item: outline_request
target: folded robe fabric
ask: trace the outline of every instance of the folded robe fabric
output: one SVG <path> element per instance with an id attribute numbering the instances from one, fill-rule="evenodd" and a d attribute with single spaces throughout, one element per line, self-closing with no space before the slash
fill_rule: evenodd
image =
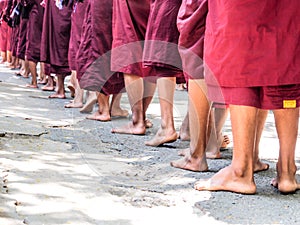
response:
<path id="1" fill-rule="evenodd" d="M 205 76 L 206 81 L 210 85 L 229 87 L 273 86 L 300 83 L 300 46 L 299 42 L 300 38 L 300 9 L 298 0 L 267 0 L 263 1 L 257 0 L 246 1 L 228 0 L 220 1 L 208 0 L 208 10 L 204 46 Z"/>

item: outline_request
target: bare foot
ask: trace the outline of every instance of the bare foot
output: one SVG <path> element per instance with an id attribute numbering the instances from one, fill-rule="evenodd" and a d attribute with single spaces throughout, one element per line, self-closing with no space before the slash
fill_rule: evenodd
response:
<path id="1" fill-rule="evenodd" d="M 221 151 L 223 148 L 224 150 L 227 149 L 228 145 L 230 144 L 230 140 L 228 136 L 226 135 L 224 135 L 223 138 L 222 142 L 220 146 Z"/>
<path id="2" fill-rule="evenodd" d="M 44 86 L 41 88 L 41 90 L 46 91 L 54 91 L 55 88 L 52 86 L 46 86 L 48 85 Z"/>
<path id="3" fill-rule="evenodd" d="M 214 152 L 206 152 L 206 157 L 210 159 L 218 159 L 222 158 L 220 151 L 216 151 Z"/>
<path id="4" fill-rule="evenodd" d="M 120 108 L 119 109 L 115 109 L 111 111 L 111 116 L 114 117 L 127 117 L 129 114 L 127 110 L 124 110 Z"/>
<path id="5" fill-rule="evenodd" d="M 259 160 L 259 161 L 254 164 L 254 172 L 258 172 L 265 171 L 269 169 L 269 164 L 265 163 L 264 163 Z"/>
<path id="6" fill-rule="evenodd" d="M 88 113 L 92 112 L 95 104 L 96 104 L 97 100 L 97 98 L 93 99 L 89 99 L 86 103 L 81 109 L 80 112 L 83 113 Z"/>
<path id="7" fill-rule="evenodd" d="M 92 120 L 103 121 L 101 122 L 106 122 L 111 120 L 111 118 L 109 114 L 102 114 L 98 111 L 97 111 L 91 115 L 87 116 L 86 119 Z"/>
<path id="8" fill-rule="evenodd" d="M 80 102 L 76 103 L 73 101 L 69 103 L 64 106 L 66 108 L 82 108 L 83 106 L 84 105 Z"/>
<path id="9" fill-rule="evenodd" d="M 205 157 L 200 158 L 198 157 L 194 157 L 189 153 L 185 152 L 185 154 L 187 154 L 184 158 L 174 161 L 173 161 L 169 164 L 173 167 L 188 170 L 198 172 L 204 172 L 208 170 L 208 167 L 207 162 Z M 187 149 L 184 150 L 187 151 Z"/>
<path id="10" fill-rule="evenodd" d="M 146 131 L 146 129 L 144 125 L 135 125 L 131 122 L 126 125 L 122 127 L 113 128 L 111 131 L 112 133 L 129 134 L 140 135 L 144 135 Z"/>
<path id="11" fill-rule="evenodd" d="M 167 133 L 167 132 L 162 129 L 159 129 L 155 136 L 150 140 L 145 142 L 145 145 L 150 146 L 152 146 L 157 147 L 155 146 L 160 146 L 166 143 L 171 143 L 176 141 L 178 137 L 178 134 L 175 132 L 168 134 Z"/>
<path id="12" fill-rule="evenodd" d="M 281 180 L 279 183 L 278 179 L 279 181 L 278 176 L 271 181 L 271 185 L 279 190 L 281 193 L 286 194 L 294 193 L 298 190 L 300 189 L 300 184 L 298 184 L 296 180 Z"/>
<path id="13" fill-rule="evenodd" d="M 73 98 L 75 97 L 75 88 L 74 87 L 70 82 L 67 86 L 67 87 L 70 91 L 72 99 Z"/>
<path id="14" fill-rule="evenodd" d="M 53 94 L 49 96 L 47 97 L 49 98 L 53 98 L 64 99 L 67 97 L 63 94 L 60 94 L 57 93 Z"/>
<path id="15" fill-rule="evenodd" d="M 277 162 L 277 177 L 275 178 L 271 181 L 271 185 L 278 189 L 281 193 L 286 194 L 293 193 L 300 189 L 300 184 L 298 183 L 297 182 L 296 177 L 295 179 L 296 168 L 292 171 L 287 172 L 289 173 L 282 173 L 279 168 Z"/>
<path id="16" fill-rule="evenodd" d="M 248 177 L 238 176 L 236 171 L 231 167 L 233 166 L 228 166 L 221 170 L 217 173 L 211 178 L 206 180 L 201 180 L 197 182 L 196 182 L 194 187 L 196 190 L 203 191 L 227 191 L 244 194 L 255 194 L 256 190 L 256 186 L 252 177 L 252 176 Z"/>
<path id="17" fill-rule="evenodd" d="M 221 158 L 221 154 L 220 152 L 216 153 L 206 152 L 206 158 L 213 159 L 219 159 Z M 187 149 L 180 150 L 178 153 L 179 156 L 186 156 L 190 154 L 190 150 L 189 148 L 185 148 Z"/>
<path id="18" fill-rule="evenodd" d="M 47 84 L 48 80 L 47 82 L 47 78 L 46 75 L 43 79 L 38 81 L 38 84 L 43 84 L 43 85 Z"/>
<path id="19" fill-rule="evenodd" d="M 33 84 L 26 84 L 26 87 L 31 88 L 38 88 L 38 86 Z"/>
<path id="20" fill-rule="evenodd" d="M 148 128 L 149 128 L 153 127 L 153 123 L 148 119 L 145 119 L 144 124 L 145 122 L 145 127 Z"/>
<path id="21" fill-rule="evenodd" d="M 179 136 L 178 138 L 183 141 L 190 141 L 190 135 L 184 132 L 180 131 Z"/>
<path id="22" fill-rule="evenodd" d="M 178 156 L 185 156 L 190 155 L 190 149 L 188 148 L 184 149 L 183 149 L 178 152 Z"/>
<path id="23" fill-rule="evenodd" d="M 20 75 L 24 78 L 29 78 L 29 74 L 22 74 Z"/>

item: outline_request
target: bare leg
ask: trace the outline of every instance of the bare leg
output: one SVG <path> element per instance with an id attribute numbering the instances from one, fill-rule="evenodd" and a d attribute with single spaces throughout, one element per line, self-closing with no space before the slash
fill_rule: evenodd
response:
<path id="1" fill-rule="evenodd" d="M 19 60 L 21 65 L 21 66 L 18 72 L 14 73 L 18 76 L 22 76 L 23 72 L 24 74 L 25 66 L 25 61 L 21 59 Z"/>
<path id="2" fill-rule="evenodd" d="M 6 51 L 1 51 L 1 57 L 2 59 L 0 63 L 2 64 L 6 62 L 7 60 L 7 56 Z"/>
<path id="3" fill-rule="evenodd" d="M 47 84 L 41 88 L 43 91 L 54 91 L 54 76 L 53 78 L 50 74 L 48 77 Z"/>
<path id="4" fill-rule="evenodd" d="M 257 109 L 253 107 L 245 106 L 237 106 L 231 105 L 230 109 L 232 128 L 234 147 L 233 156 L 231 165 L 221 170 L 217 173 L 211 178 L 207 180 L 202 180 L 198 181 L 195 185 L 195 189 L 199 190 L 222 191 L 229 191 L 246 194 L 254 194 L 256 191 L 256 186 L 254 182 L 253 171 L 253 154 L 254 144 L 256 125 Z"/>
<path id="5" fill-rule="evenodd" d="M 184 141 L 190 141 L 190 134 L 189 119 L 189 113 L 187 112 L 185 117 L 180 128 L 179 135 L 178 135 L 181 140 Z"/>
<path id="6" fill-rule="evenodd" d="M 32 79 L 31 84 L 25 86 L 32 88 L 38 88 L 37 81 L 37 76 L 36 63 L 32 61 L 29 61 L 29 69 L 32 75 Z"/>
<path id="7" fill-rule="evenodd" d="M 87 119 L 96 120 L 104 122 L 109 121 L 111 120 L 109 106 L 109 95 L 105 95 L 101 93 L 97 93 L 98 106 L 99 106 L 98 110 L 93 114 L 86 117 Z"/>
<path id="8" fill-rule="evenodd" d="M 161 112 L 161 126 L 154 137 L 154 138 L 149 141 L 146 141 L 145 144 L 149 146 L 159 146 L 165 143 L 170 143 L 176 141 L 178 137 L 178 135 L 175 129 L 173 115 L 173 110 L 174 94 L 176 82 L 176 78 L 174 77 L 162 77 L 164 78 L 159 78 L 157 81 L 158 92 L 160 104 Z"/>
<path id="9" fill-rule="evenodd" d="M 80 110 L 81 113 L 88 113 L 92 112 L 95 104 L 96 104 L 97 100 L 97 92 L 91 91 L 89 91 L 88 94 L 88 96 L 85 104 Z"/>
<path id="10" fill-rule="evenodd" d="M 6 53 L 7 57 L 6 60 L 7 58 L 7 63 L 12 63 L 13 59 L 12 60 L 12 55 L 11 51 L 7 51 Z"/>
<path id="11" fill-rule="evenodd" d="M 150 128 L 154 126 L 153 125 L 152 122 L 148 119 L 146 117 L 146 112 L 153 98 L 154 93 L 156 89 L 156 83 L 150 82 L 145 79 L 143 81 L 144 88 L 143 99 L 143 115 L 145 126 L 146 128 Z"/>
<path id="12" fill-rule="evenodd" d="M 222 129 L 227 117 L 228 113 L 228 108 L 214 107 L 211 111 L 210 120 L 210 128 L 211 126 L 210 138 L 209 136 L 206 152 L 206 154 L 208 158 L 220 158 L 221 154 L 220 149 L 223 142 L 224 138 L 222 134 Z"/>
<path id="13" fill-rule="evenodd" d="M 118 93 L 120 94 L 114 94 L 112 97 L 111 103 L 110 106 L 110 115 L 113 117 L 127 117 L 129 115 L 128 111 L 121 108 L 121 101 L 122 93 Z"/>
<path id="14" fill-rule="evenodd" d="M 83 106 L 83 98 L 84 90 L 80 88 L 80 86 L 76 77 L 76 71 L 72 71 L 72 75 L 73 75 L 75 79 L 73 80 L 75 89 L 75 94 L 74 101 L 66 105 L 65 104 L 65 108 L 82 108 Z"/>
<path id="15" fill-rule="evenodd" d="M 46 84 L 47 82 L 47 75 L 45 73 L 45 66 L 43 62 L 40 62 L 40 74 L 38 84 Z"/>
<path id="16" fill-rule="evenodd" d="M 208 136 L 208 141 L 206 151 L 206 157 L 209 158 L 221 158 L 221 152 L 220 154 L 219 144 L 217 139 L 217 135 L 215 117 L 215 108 L 212 108 L 210 112 L 208 130 L 208 134 L 211 134 L 209 135 Z"/>
<path id="17" fill-rule="evenodd" d="M 58 73 L 57 78 L 57 88 L 56 93 L 49 96 L 49 98 L 58 98 L 62 99 L 66 98 L 65 93 L 64 83 L 65 77 L 64 75 L 59 75 Z"/>
<path id="18" fill-rule="evenodd" d="M 151 89 L 149 84 L 149 88 L 141 76 L 134 75 L 128 74 L 124 74 L 125 85 L 132 113 L 132 121 L 128 124 L 122 127 L 113 128 L 112 131 L 113 133 L 136 134 L 138 135 L 145 134 L 146 130 L 145 123 L 145 113 L 151 101 L 152 97 L 153 96 L 149 96 Z"/>
<path id="19" fill-rule="evenodd" d="M 8 60 L 7 63 L 8 61 L 7 67 L 11 68 L 12 70 L 14 68 L 15 60 L 16 59 L 15 56 L 10 55 L 10 60 L 11 58 L 10 63 Z"/>
<path id="20" fill-rule="evenodd" d="M 295 174 L 297 169 L 295 162 L 295 149 L 297 140 L 298 130 L 299 112 L 299 108 L 295 109 L 286 109 L 274 110 L 275 121 L 276 125 L 277 132 L 279 139 L 280 148 L 278 161 L 277 166 L 277 177 L 272 181 L 272 185 L 278 188 L 279 191 L 283 193 L 290 193 L 294 192 L 298 189 L 300 189 L 300 184 L 296 182 Z"/>
<path id="21" fill-rule="evenodd" d="M 189 83 L 189 119 L 189 123 L 194 125 L 190 127 L 190 135 L 191 139 L 190 144 L 190 154 L 186 155 L 183 159 L 176 161 L 171 162 L 171 166 L 183 169 L 195 171 L 207 171 L 208 167 L 205 153 L 207 138 L 207 127 L 210 108 L 210 104 L 206 96 L 207 88 L 204 80 L 190 80 Z"/>
<path id="22" fill-rule="evenodd" d="M 24 66 L 24 70 L 25 69 L 23 73 L 21 75 L 25 78 L 29 78 L 29 72 L 30 74 L 29 66 L 29 62 L 25 56 Z"/>
<path id="23" fill-rule="evenodd" d="M 269 168 L 269 165 L 260 161 L 259 156 L 259 145 L 264 127 L 265 122 L 268 114 L 268 110 L 258 110 L 257 121 L 256 133 L 254 153 L 253 157 L 254 167 L 254 172 L 258 172 L 266 170 Z"/>
<path id="24" fill-rule="evenodd" d="M 76 71 L 73 70 L 71 75 L 70 80 L 67 85 L 67 86 L 71 93 L 71 97 L 73 98 L 75 97 L 76 85 L 76 79 L 77 81 L 76 75 Z M 77 82 L 78 84 L 78 81 Z"/>

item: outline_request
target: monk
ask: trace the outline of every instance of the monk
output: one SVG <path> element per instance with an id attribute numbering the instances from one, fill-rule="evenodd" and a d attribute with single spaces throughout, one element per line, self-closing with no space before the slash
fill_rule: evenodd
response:
<path id="1" fill-rule="evenodd" d="M 80 87 L 78 82 L 76 68 L 77 68 L 76 57 L 77 51 L 78 51 L 81 40 L 81 36 L 84 18 L 88 1 L 83 1 L 83 3 L 79 3 L 75 1 L 73 1 L 73 7 L 74 9 L 71 18 L 71 32 L 68 57 L 70 69 L 72 70 L 72 72 L 69 84 L 67 85 L 71 92 L 71 96 L 74 97 L 74 100 L 66 105 L 64 106 L 67 108 L 81 108 L 83 105 L 83 92 L 84 92 Z"/>
<path id="2" fill-rule="evenodd" d="M 207 92 L 207 86 L 204 80 L 203 60 L 204 34 L 208 9 L 207 0 L 201 0 L 187 1 L 183 0 L 178 16 L 178 27 L 180 32 L 179 43 L 179 49 L 182 59 L 183 67 L 186 78 L 188 80 L 189 108 L 190 145 L 189 149 L 185 150 L 180 153 L 185 158 L 171 162 L 171 166 L 183 169 L 200 172 L 203 172 L 208 170 L 207 158 L 220 158 L 220 145 L 217 144 L 217 137 L 211 137 L 209 141 L 207 139 L 209 136 L 208 126 L 212 102 L 208 99 Z M 261 121 L 257 126 L 257 148 L 252 151 L 256 159 L 255 164 L 255 172 L 262 171 L 268 169 L 268 165 L 261 162 L 258 157 L 260 136 L 262 132 L 264 123 L 266 117 L 266 113 L 262 111 L 259 115 Z M 222 112 L 219 104 L 214 103 L 215 105 L 219 105 L 218 114 L 216 118 L 216 131 L 220 132 L 226 117 L 226 108 Z M 216 141 L 212 148 L 212 140 Z M 223 99 L 218 99 L 219 103 Z"/>
<path id="3" fill-rule="evenodd" d="M 291 0 L 288 5 L 284 0 L 274 1 L 252 1 L 247 3 L 235 1 L 208 1 L 208 13 L 205 35 L 205 48 L 204 52 L 206 80 L 208 87 L 210 99 L 218 101 L 222 98 L 226 104 L 229 104 L 234 144 L 232 164 L 221 170 L 208 180 L 202 180 L 195 184 L 196 190 L 229 191 L 245 194 L 256 194 L 256 185 L 254 179 L 254 161 L 253 152 L 260 109 L 266 109 L 273 110 L 280 148 L 278 161 L 276 167 L 277 175 L 271 183 L 275 187 L 282 193 L 288 194 L 300 189 L 300 185 L 297 181 L 295 176 L 297 169 L 295 162 L 295 149 L 298 131 L 300 96 L 300 48 L 299 44 L 300 34 L 299 28 L 300 18 L 300 10 L 297 0 Z M 225 51 L 227 54 L 218 54 Z"/>
<path id="4" fill-rule="evenodd" d="M 128 1 L 114 0 L 113 42 L 112 61 L 112 69 L 124 73 L 125 85 L 131 107 L 132 115 L 132 121 L 128 124 L 122 127 L 113 128 L 112 133 L 139 134 L 145 134 L 146 128 L 151 125 L 146 118 L 146 112 L 151 100 L 156 87 L 156 80 L 158 85 L 160 100 L 162 121 L 161 122 L 161 127 L 153 139 L 145 143 L 151 146 L 158 146 L 168 142 L 176 141 L 178 136 L 174 128 L 173 115 L 173 99 L 176 82 L 176 76 L 181 76 L 182 72 L 179 68 L 181 67 L 181 63 L 177 48 L 178 34 L 174 17 L 178 11 L 180 1 Z M 166 15 L 166 20 L 161 19 Z M 123 28 L 128 27 L 128 29 Z"/>
<path id="5" fill-rule="evenodd" d="M 56 92 L 48 97 L 51 98 L 57 98 L 62 99 L 66 98 L 65 91 L 64 82 L 66 76 L 71 75 L 71 71 L 69 67 L 68 56 L 69 42 L 70 38 L 71 22 L 71 15 L 73 8 L 70 4 L 66 7 L 60 9 L 56 6 L 56 2 L 49 0 L 45 2 L 45 10 L 44 15 L 42 35 L 41 44 L 41 61 L 46 63 L 50 65 L 50 73 L 56 74 L 57 78 L 57 85 Z M 52 88 L 50 83 L 48 87 Z"/>
<path id="6" fill-rule="evenodd" d="M 151 146 L 160 146 L 166 143 L 170 143 L 176 141 L 178 137 L 178 135 L 175 129 L 173 115 L 173 111 L 174 93 L 177 81 L 181 80 L 185 82 L 182 70 L 181 59 L 179 54 L 177 45 L 178 43 L 179 33 L 176 25 L 177 15 L 181 4 L 181 0 L 167 0 L 165 1 L 152 1 L 150 7 L 150 12 L 148 21 L 144 51 L 143 62 L 144 66 L 152 67 L 153 75 L 157 78 L 158 98 L 159 96 L 161 115 L 161 121 L 160 128 L 152 139 L 145 142 L 146 145 Z"/>
<path id="7" fill-rule="evenodd" d="M 8 35 L 8 29 L 10 29 L 8 26 L 7 22 L 5 22 L 5 17 L 9 16 L 10 15 L 6 15 L 6 10 L 5 10 L 7 6 L 8 0 L 1 0 L 0 3 L 0 11 L 2 14 L 2 18 L 3 18 L 2 22 L 0 26 L 0 33 L 1 37 L 0 39 L 0 43 L 1 59 L 2 57 L 1 63 L 5 63 L 7 61 L 8 55 L 7 57 L 8 45 L 8 39 L 10 38 Z"/>
<path id="8" fill-rule="evenodd" d="M 111 71 L 110 66 L 111 62 L 110 53 L 112 45 L 112 1 L 108 0 L 100 2 L 95 0 L 89 0 L 83 26 L 81 41 L 77 55 L 77 76 L 79 80 L 80 87 L 89 91 L 97 92 L 98 110 L 94 114 L 87 116 L 87 119 L 102 121 L 110 121 L 113 116 L 128 116 L 128 111 L 120 109 L 121 92 L 124 92 L 124 83 L 123 74 L 121 73 Z M 110 96 L 113 95 L 113 96 L 110 104 Z"/>
<path id="9" fill-rule="evenodd" d="M 9 23 L 11 27 L 10 47 L 11 57 L 11 63 L 8 64 L 8 67 L 12 69 L 18 69 L 19 67 L 19 60 L 17 56 L 17 49 L 19 38 L 18 40 L 19 33 L 20 17 L 21 16 L 16 13 L 13 13 L 13 11 L 17 9 L 20 14 L 22 7 L 18 0 L 13 0 L 11 5 L 10 1 L 9 1 L 7 9 L 7 16 L 10 12 L 10 14 L 12 18 L 12 23 Z"/>
<path id="10" fill-rule="evenodd" d="M 19 58 L 21 66 L 20 70 L 16 74 L 16 75 L 21 76 L 25 77 L 23 78 L 28 78 L 29 76 L 29 67 L 27 59 L 25 59 L 26 45 L 27 37 L 27 26 L 29 18 L 29 13 L 31 9 L 31 6 L 27 5 L 26 6 L 25 0 L 22 0 L 21 2 L 22 6 L 20 20 L 19 31 L 17 49 L 17 53 L 16 51 L 17 58 Z"/>
<path id="11" fill-rule="evenodd" d="M 34 88 L 38 88 L 37 79 L 37 63 L 41 61 L 40 58 L 41 41 L 43 24 L 44 13 L 44 9 L 41 5 L 42 0 L 26 0 L 28 5 L 31 5 L 31 10 L 29 14 L 28 28 L 27 31 L 26 56 L 27 59 L 29 63 L 29 69 L 32 76 L 32 79 L 31 84 L 28 84 L 27 87 Z"/>

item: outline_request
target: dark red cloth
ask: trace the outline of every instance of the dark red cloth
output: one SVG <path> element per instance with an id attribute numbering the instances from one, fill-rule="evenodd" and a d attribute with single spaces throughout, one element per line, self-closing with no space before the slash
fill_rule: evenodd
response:
<path id="1" fill-rule="evenodd" d="M 43 25 L 41 47 L 41 56 L 40 60 L 47 63 L 51 65 L 51 73 L 55 73 L 58 75 L 70 75 L 71 73 L 68 62 L 68 53 L 70 36 L 71 24 L 71 14 L 73 10 L 70 6 L 65 7 L 61 10 L 57 8 L 54 1 L 48 0 L 45 8 Z"/>
<path id="2" fill-rule="evenodd" d="M 151 69 L 143 67 L 142 63 L 143 51 L 143 41 L 145 40 L 148 18 L 150 11 L 150 0 L 142 0 L 138 1 L 130 0 L 113 0 L 113 32 L 112 61 L 111 68 L 113 71 L 117 71 L 122 72 L 128 74 L 134 74 L 143 77 L 149 76 Z"/>
<path id="3" fill-rule="evenodd" d="M 179 50 L 182 60 L 183 69 L 186 79 L 204 79 L 203 54 L 204 42 L 205 24 L 208 8 L 207 0 L 194 0 L 188 1 L 184 0 L 181 6 L 178 14 L 177 25 L 180 33 L 179 40 Z"/>
<path id="4" fill-rule="evenodd" d="M 10 44 L 10 48 L 12 56 L 17 57 L 17 50 L 18 42 L 19 38 L 18 40 L 19 32 L 19 25 L 11 29 L 11 35 Z"/>
<path id="5" fill-rule="evenodd" d="M 205 77 L 207 82 L 211 85 L 218 85 L 226 87 L 274 86 L 300 83 L 300 13 L 299 0 L 267 0 L 237 1 L 227 0 L 221 1 L 209 0 L 208 6 L 209 6 L 206 26 L 204 60 L 207 68 Z"/>
<path id="6" fill-rule="evenodd" d="M 4 52 L 5 52 L 9 49 L 7 45 L 8 45 L 8 39 L 10 39 L 10 37 L 8 35 L 8 28 L 9 28 L 6 22 L 4 21 L 3 20 L 0 26 L 0 50 Z M 0 12 L 4 13 L 3 14 L 3 16 L 6 12 L 5 10 L 7 6 L 7 0 L 1 0 L 0 3 Z"/>
<path id="7" fill-rule="evenodd" d="M 155 75 L 160 77 L 161 76 L 183 76 L 181 69 L 182 66 L 177 44 L 178 44 L 179 32 L 177 28 L 176 22 L 178 13 L 182 0 L 156 0 L 150 2 L 150 10 L 148 18 L 147 28 L 146 32 L 144 49 L 143 54 L 143 65 L 146 66 L 156 67 L 160 68 L 155 71 Z"/>
<path id="8" fill-rule="evenodd" d="M 29 14 L 29 18 L 27 30 L 27 35 L 26 52 L 26 56 L 29 61 L 38 62 L 40 62 L 41 46 L 41 42 L 43 25 L 44 9 L 40 4 L 43 0 L 35 0 L 32 5 L 32 6 L 31 10 Z"/>
<path id="9" fill-rule="evenodd" d="M 110 70 L 111 56 L 110 52 L 112 45 L 112 0 L 102 0 L 101 2 L 97 0 L 90 0 L 88 4 L 83 27 L 81 41 L 77 55 L 77 76 L 80 82 L 81 88 L 94 91 L 98 91 L 108 95 L 123 92 L 124 86 L 124 79 L 122 73 L 115 73 Z"/>
<path id="10" fill-rule="evenodd" d="M 69 66 L 71 70 L 76 70 L 77 65 L 76 60 L 76 55 L 79 48 L 81 37 L 82 30 L 84 19 L 84 17 L 88 3 L 88 1 L 86 0 L 82 2 L 84 3 L 77 3 L 74 7 L 74 12 L 72 13 L 71 22 L 71 31 L 69 47 L 69 55 L 68 53 Z"/>
<path id="11" fill-rule="evenodd" d="M 7 29 L 7 38 L 5 39 L 7 39 L 6 43 L 7 51 L 11 51 L 11 40 L 12 32 L 12 28 L 8 26 Z"/>
<path id="12" fill-rule="evenodd" d="M 152 76 L 163 77 L 167 76 L 172 77 L 182 77 L 181 64 L 181 60 L 178 51 L 177 43 L 179 34 L 176 25 L 177 14 L 182 0 L 161 0 L 151 1 L 147 0 L 137 1 L 114 0 L 113 37 L 114 35 L 112 57 L 112 70 L 119 71 L 129 74 L 135 74 L 143 77 Z"/>
<path id="13" fill-rule="evenodd" d="M 16 57 L 17 55 L 18 38 L 19 32 L 19 24 L 16 24 L 15 26 L 8 31 L 9 36 L 8 34 L 9 41 L 7 45 L 7 49 L 10 51 L 11 51 L 12 56 Z M 8 4 L 6 10 L 6 14 L 9 15 L 14 9 L 18 3 L 18 1 L 16 0 L 11 0 L 13 1 L 8 1 Z"/>
<path id="14" fill-rule="evenodd" d="M 208 85 L 208 94 L 209 98 L 216 102 L 220 103 L 225 102 L 231 105 L 239 105 L 250 106 L 263 109 L 267 109 L 272 110 L 288 108 L 295 108 L 300 106 L 300 84 L 293 84 L 291 85 L 273 86 L 251 87 L 240 87 L 242 88 L 234 87 L 221 87 L 222 95 L 216 95 L 216 93 L 220 91 L 220 88 L 213 86 Z"/>
<path id="15" fill-rule="evenodd" d="M 26 39 L 27 33 L 27 29 L 28 19 L 22 18 L 21 17 L 19 28 L 18 44 L 17 47 L 17 57 L 24 60 L 25 59 L 26 45 L 27 37 Z"/>

